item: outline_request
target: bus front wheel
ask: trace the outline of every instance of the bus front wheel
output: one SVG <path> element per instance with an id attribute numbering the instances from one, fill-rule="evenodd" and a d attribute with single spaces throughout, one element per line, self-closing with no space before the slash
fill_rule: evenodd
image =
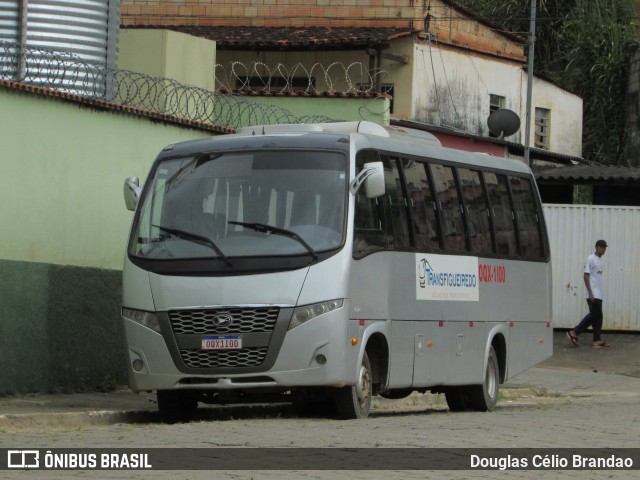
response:
<path id="1" fill-rule="evenodd" d="M 359 370 L 357 384 L 352 386 L 347 386 L 337 389 L 334 393 L 335 407 L 340 418 L 347 419 L 367 418 L 370 410 L 373 392 L 372 383 L 372 372 L 370 362 L 365 350 Z"/>
<path id="2" fill-rule="evenodd" d="M 198 405 L 197 395 L 195 392 L 187 390 L 157 390 L 157 397 L 158 407 L 161 418 L 164 422 L 168 424 L 189 422 L 196 410 Z"/>

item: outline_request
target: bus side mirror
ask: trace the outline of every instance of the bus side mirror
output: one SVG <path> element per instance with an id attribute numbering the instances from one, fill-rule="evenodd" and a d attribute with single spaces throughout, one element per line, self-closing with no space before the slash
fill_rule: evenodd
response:
<path id="1" fill-rule="evenodd" d="M 139 177 L 128 177 L 124 183 L 124 197 L 126 208 L 131 211 L 135 210 L 138 203 L 140 197 L 141 189 L 139 185 Z"/>
<path id="2" fill-rule="evenodd" d="M 355 195 L 364 182 L 365 193 L 366 197 L 370 199 L 384 195 L 386 189 L 385 186 L 384 170 L 382 162 L 372 162 L 370 163 L 365 163 L 363 169 L 352 182 L 350 186 L 351 193 Z"/>

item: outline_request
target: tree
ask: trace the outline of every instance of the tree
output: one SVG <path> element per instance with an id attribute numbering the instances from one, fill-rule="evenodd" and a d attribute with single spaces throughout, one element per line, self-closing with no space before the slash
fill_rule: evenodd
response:
<path id="1" fill-rule="evenodd" d="M 586 159 L 604 164 L 627 165 L 632 162 L 625 154 L 628 132 L 626 121 L 626 93 L 631 52 L 629 47 L 635 40 L 635 27 L 632 20 L 634 11 L 632 0 L 538 0 L 537 7 L 535 57 L 535 72 L 549 78 L 563 88 L 582 97 L 584 102 L 583 127 L 583 155 Z M 459 3 L 474 11 L 495 25 L 528 36 L 529 20 L 531 0 L 458 0 Z"/>

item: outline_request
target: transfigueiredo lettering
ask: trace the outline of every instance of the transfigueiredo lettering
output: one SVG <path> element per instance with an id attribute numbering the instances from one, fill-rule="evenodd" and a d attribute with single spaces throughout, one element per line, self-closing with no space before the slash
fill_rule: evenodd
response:
<path id="1" fill-rule="evenodd" d="M 426 286 L 448 287 L 469 288 L 473 288 L 477 286 L 477 275 L 475 274 L 448 272 L 435 272 L 425 265 L 426 262 L 420 262 L 422 263 L 419 276 L 420 280 L 420 285 L 423 289 Z"/>

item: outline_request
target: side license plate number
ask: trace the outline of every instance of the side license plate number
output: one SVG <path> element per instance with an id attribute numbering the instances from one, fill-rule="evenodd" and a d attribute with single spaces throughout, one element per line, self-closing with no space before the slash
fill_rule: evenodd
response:
<path id="1" fill-rule="evenodd" d="M 202 350 L 217 350 L 242 349 L 242 336 L 202 336 Z"/>

